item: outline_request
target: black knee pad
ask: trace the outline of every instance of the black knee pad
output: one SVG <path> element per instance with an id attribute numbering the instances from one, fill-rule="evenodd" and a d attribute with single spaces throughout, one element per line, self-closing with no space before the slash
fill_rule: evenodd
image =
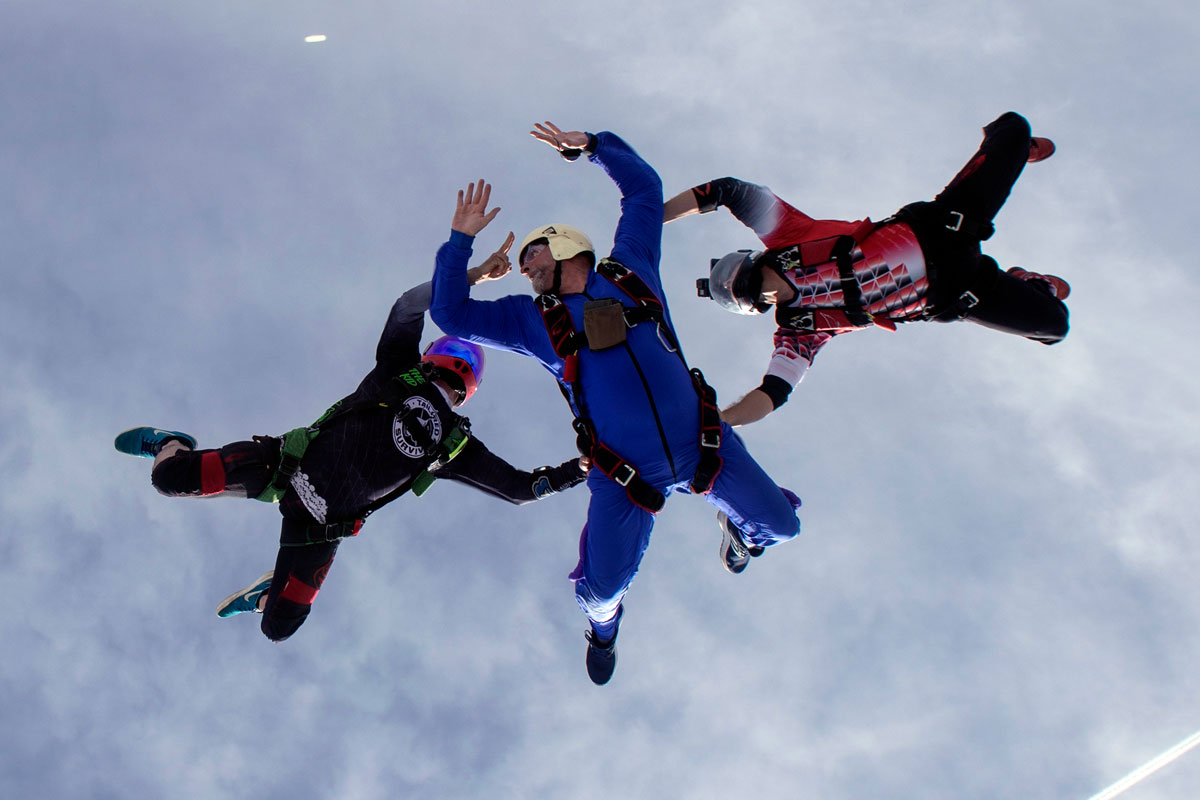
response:
<path id="1" fill-rule="evenodd" d="M 151 481 L 159 493 L 169 497 L 199 496 L 201 492 L 201 453 L 196 451 L 182 450 L 156 464 L 152 470 Z"/>
<path id="2" fill-rule="evenodd" d="M 283 642 L 292 636 L 304 623 L 311 610 L 311 605 L 304 605 L 281 598 L 275 598 L 265 609 L 260 627 L 263 634 L 273 642 Z"/>

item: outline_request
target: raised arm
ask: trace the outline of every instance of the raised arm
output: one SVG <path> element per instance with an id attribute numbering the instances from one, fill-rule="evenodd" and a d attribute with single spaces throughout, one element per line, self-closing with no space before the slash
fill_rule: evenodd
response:
<path id="1" fill-rule="evenodd" d="M 661 253 L 662 203 L 662 183 L 656 171 L 616 134 L 606 131 L 594 134 L 577 131 L 564 132 L 551 122 L 535 125 L 531 135 L 555 148 L 569 161 L 587 153 L 589 160 L 603 168 L 621 192 L 621 216 L 615 236 L 612 257 L 636 271 L 656 289 L 661 289 L 658 270 Z"/>
<path id="2" fill-rule="evenodd" d="M 436 255 L 430 311 L 432 319 L 444 332 L 489 346 L 535 356 L 550 366 L 557 360 L 531 298 L 514 295 L 490 302 L 470 299 L 470 286 L 476 280 L 491 280 L 509 271 L 507 252 L 513 238 L 510 232 L 503 246 L 478 268 L 480 274 L 473 276 L 467 267 L 475 237 L 496 215 L 498 208 L 488 210 L 491 187 L 482 180 L 459 191 L 449 240 L 440 247 Z"/>
<path id="3" fill-rule="evenodd" d="M 423 329 L 425 312 L 430 308 L 432 296 L 432 282 L 424 282 L 406 291 L 393 305 L 378 344 L 376 354 L 376 361 L 399 359 L 407 362 L 412 360 L 412 351 L 419 347 Z M 469 285 L 501 278 L 512 269 L 507 254 L 513 242 L 513 234 L 510 232 L 501 247 L 480 264 L 466 271 Z"/>
<path id="4" fill-rule="evenodd" d="M 730 177 L 713 180 L 684 191 L 669 200 L 664 206 L 664 223 L 696 213 L 705 214 L 722 207 L 727 208 L 734 217 L 753 230 L 767 249 L 786 247 L 802 241 L 848 234 L 858 240 L 873 229 L 874 225 L 868 218 L 852 222 L 815 219 L 800 211 L 781 199 L 765 186 Z"/>
<path id="5" fill-rule="evenodd" d="M 725 207 L 741 222 L 752 229 L 764 242 L 775 231 L 781 218 L 789 207 L 766 187 L 731 177 L 725 177 L 710 181 L 679 193 L 664 204 L 664 223 L 689 215 L 709 213 L 720 207 Z"/>
<path id="6" fill-rule="evenodd" d="M 663 213 L 663 224 L 669 223 L 678 219 L 700 213 L 700 208 L 693 189 L 687 189 L 664 202 Z"/>

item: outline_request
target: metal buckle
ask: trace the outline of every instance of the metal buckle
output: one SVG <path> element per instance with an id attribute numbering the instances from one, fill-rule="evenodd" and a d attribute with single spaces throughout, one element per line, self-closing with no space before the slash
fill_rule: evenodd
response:
<path id="1" fill-rule="evenodd" d="M 721 436 L 719 431 L 715 431 L 713 432 L 702 432 L 701 437 L 701 447 L 716 449 L 720 447 Z"/>
<path id="2" fill-rule="evenodd" d="M 671 353 L 676 353 L 677 349 L 670 344 L 665 336 L 663 326 L 660 322 L 656 327 L 657 334 L 660 341 L 666 350 Z"/>
<path id="3" fill-rule="evenodd" d="M 959 298 L 960 302 L 964 303 L 964 310 L 972 308 L 980 302 L 978 297 L 971 291 L 967 290 Z"/>
<path id="4" fill-rule="evenodd" d="M 630 274 L 631 270 L 626 266 L 620 262 L 606 258 L 598 262 L 594 271 L 600 272 L 604 270 L 610 273 L 614 280 L 621 280 Z"/>
<path id="5" fill-rule="evenodd" d="M 629 483 L 637 476 L 637 470 L 627 463 L 623 463 L 615 469 L 610 477 L 616 482 L 623 487 L 628 487 Z M 627 472 L 622 476 L 617 475 L 623 468 Z"/>
<path id="6" fill-rule="evenodd" d="M 960 231 L 965 216 L 961 212 L 955 211 L 950 211 L 949 213 L 953 219 L 953 222 L 945 225 L 946 229 L 956 232 Z"/>

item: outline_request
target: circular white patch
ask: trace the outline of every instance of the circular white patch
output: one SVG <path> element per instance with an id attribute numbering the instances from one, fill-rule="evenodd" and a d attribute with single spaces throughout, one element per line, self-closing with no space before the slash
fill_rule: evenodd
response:
<path id="1" fill-rule="evenodd" d="M 406 419 L 402 420 L 402 414 L 397 414 L 393 421 L 393 440 L 398 450 L 407 457 L 416 458 L 424 456 L 426 452 L 412 432 L 412 427 L 417 424 L 424 430 L 427 440 L 437 444 L 442 439 L 442 424 L 431 401 L 419 396 L 407 398 L 404 405 L 407 412 Z"/>

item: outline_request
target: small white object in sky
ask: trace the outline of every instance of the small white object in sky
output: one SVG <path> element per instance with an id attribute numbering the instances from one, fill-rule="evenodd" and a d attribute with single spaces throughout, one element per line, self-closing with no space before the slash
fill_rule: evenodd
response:
<path id="1" fill-rule="evenodd" d="M 1119 781 L 1099 793 L 1092 796 L 1089 800 L 1109 800 L 1180 757 L 1195 747 L 1200 744 L 1200 730 L 1189 737 L 1132 772 Z"/>
<path id="2" fill-rule="evenodd" d="M 306 36 L 304 41 L 307 43 L 317 43 L 326 41 L 327 37 L 323 34 L 317 34 L 313 35 Z"/>

